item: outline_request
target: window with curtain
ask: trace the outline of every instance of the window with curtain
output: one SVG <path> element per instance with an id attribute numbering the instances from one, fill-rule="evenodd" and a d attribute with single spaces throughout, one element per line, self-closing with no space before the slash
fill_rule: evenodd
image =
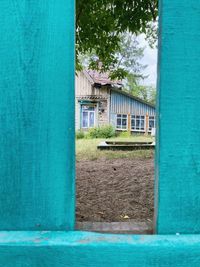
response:
<path id="1" fill-rule="evenodd" d="M 91 106 L 83 105 L 82 108 L 82 128 L 91 128 L 95 126 L 95 108 Z"/>

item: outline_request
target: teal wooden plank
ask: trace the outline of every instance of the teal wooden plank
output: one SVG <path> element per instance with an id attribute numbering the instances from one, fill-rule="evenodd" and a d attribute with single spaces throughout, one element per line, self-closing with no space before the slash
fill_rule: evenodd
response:
<path id="1" fill-rule="evenodd" d="M 73 267 L 108 267 L 112 266 L 119 267 L 179 267 L 200 267 L 200 235 L 172 236 L 142 236 L 120 235 L 107 235 L 79 232 L 32 232 L 1 232 L 0 237 L 0 266 L 7 267 L 64 267 L 68 266 Z"/>
<path id="2" fill-rule="evenodd" d="M 0 146 L 0 230 L 34 230 L 38 229 L 61 230 L 73 229 L 74 223 L 74 101 L 74 2 L 70 0 L 0 0 L 0 30 L 1 34 L 0 51 Z"/>
<path id="3" fill-rule="evenodd" d="M 156 168 L 156 186 L 158 189 L 156 193 L 156 206 L 158 211 L 156 216 L 157 226 L 157 233 L 163 234 L 188 233 L 200 233 L 200 126 L 200 122 L 199 118 L 200 108 L 200 81 L 199 77 L 200 65 L 199 57 L 200 53 L 200 0 L 178 0 L 174 1 L 168 0 L 161 0 L 160 39 L 159 80 L 159 101 L 158 106 L 159 114 L 158 131 Z"/>

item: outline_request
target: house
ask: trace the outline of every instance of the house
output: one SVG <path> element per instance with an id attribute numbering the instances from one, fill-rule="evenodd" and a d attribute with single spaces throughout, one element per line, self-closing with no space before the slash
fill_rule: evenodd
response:
<path id="1" fill-rule="evenodd" d="M 145 133 L 151 132 L 152 128 L 155 128 L 155 106 L 129 94 L 121 90 L 122 86 L 122 81 L 111 81 L 106 73 L 100 73 L 96 71 L 87 71 L 85 70 L 77 74 L 76 79 L 76 130 L 83 130 L 87 131 L 90 128 L 111 124 L 115 127 L 116 131 L 127 131 Z"/>

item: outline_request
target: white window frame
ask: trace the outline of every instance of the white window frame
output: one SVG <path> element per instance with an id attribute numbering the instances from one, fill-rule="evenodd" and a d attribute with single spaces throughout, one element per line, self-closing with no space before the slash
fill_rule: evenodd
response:
<path id="1" fill-rule="evenodd" d="M 81 128 L 84 129 L 89 129 L 95 127 L 96 117 L 95 106 L 85 105 L 81 105 Z M 83 112 L 87 112 L 88 114 L 87 123 L 87 127 L 84 127 L 83 124 Z M 90 126 L 90 113 L 93 113 L 94 115 L 94 125 L 92 126 Z M 89 110 L 84 111 L 83 106 L 87 106 L 88 108 L 91 107 L 95 109 L 91 111 Z"/>
<path id="2" fill-rule="evenodd" d="M 128 127 L 128 115 L 126 114 L 117 114 L 116 121 L 116 130 L 127 131 Z M 123 128 L 122 120 L 125 119 L 126 119 L 126 128 Z M 118 127 L 117 122 L 118 119 L 121 119 L 121 123 L 120 127 Z M 123 118 L 123 116 L 126 116 L 126 118 Z M 119 118 L 120 115 L 121 118 Z"/>
<path id="3" fill-rule="evenodd" d="M 131 114 L 131 131 L 136 132 L 145 132 L 146 126 L 146 117 L 145 115 Z M 139 129 L 136 129 L 136 123 L 138 119 L 137 117 L 141 117 L 139 118 L 140 120 L 140 124 Z M 141 128 L 141 123 L 142 119 L 144 122 L 144 128 L 145 129 Z M 136 121 L 135 122 L 135 127 L 133 128 L 132 124 L 132 120 Z M 144 117 L 144 119 L 141 118 Z"/>

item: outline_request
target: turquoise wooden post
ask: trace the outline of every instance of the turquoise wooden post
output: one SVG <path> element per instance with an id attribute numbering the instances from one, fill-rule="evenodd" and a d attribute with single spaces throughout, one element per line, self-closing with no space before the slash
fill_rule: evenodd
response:
<path id="1" fill-rule="evenodd" d="M 200 1 L 164 0 L 160 1 L 161 13 L 161 38 L 159 74 L 159 127 L 157 149 L 157 220 L 157 231 L 163 235 L 146 236 L 118 235 L 107 235 L 66 230 L 73 230 L 74 220 L 74 71 L 74 4 L 72 0 L 1 0 L 0 5 L 0 29 L 1 33 L 0 52 L 0 217 L 0 267 L 113 267 L 200 267 L 200 235 L 194 234 L 199 232 L 198 216 L 199 212 L 199 140 L 198 103 L 200 99 L 198 73 L 200 66 L 198 62 L 199 49 Z"/>
<path id="2" fill-rule="evenodd" d="M 192 233 L 200 233 L 200 126 L 200 122 L 199 118 L 200 108 L 200 81 L 199 77 L 200 65 L 198 58 L 200 54 L 200 18 L 199 14 L 200 10 L 200 1 L 190 0 L 178 0 L 174 1 L 168 0 L 161 0 L 160 46 L 160 62 L 159 87 L 160 91 L 159 98 L 159 109 L 157 159 L 157 211 L 157 232 L 161 234 Z"/>
<path id="3" fill-rule="evenodd" d="M 0 52 L 0 131 L 1 135 L 0 142 L 0 230 L 62 230 L 73 229 L 74 223 L 74 106 L 74 93 L 73 89 L 74 79 L 74 25 L 73 20 L 74 8 L 73 1 L 35 0 L 1 0 L 0 5 L 0 29 L 1 33 Z"/>

